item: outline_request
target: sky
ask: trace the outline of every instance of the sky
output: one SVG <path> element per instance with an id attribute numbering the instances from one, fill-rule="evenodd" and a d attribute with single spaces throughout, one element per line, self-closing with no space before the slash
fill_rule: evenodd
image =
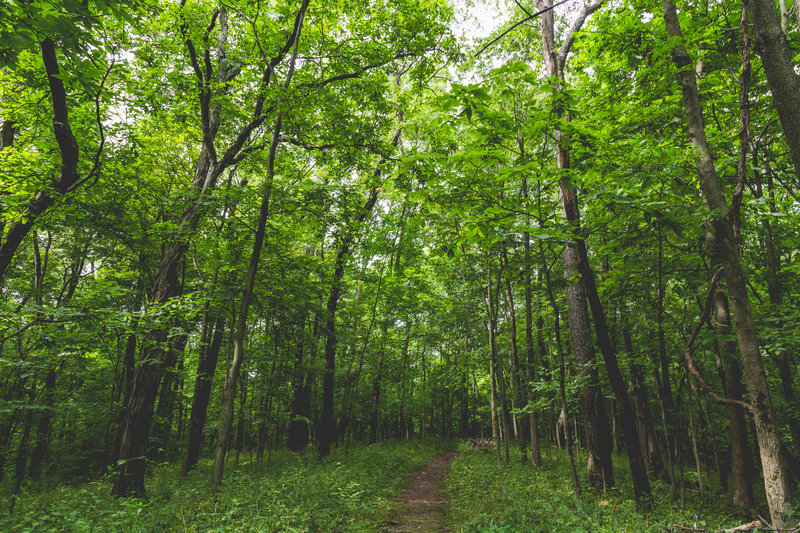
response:
<path id="1" fill-rule="evenodd" d="M 463 35 L 470 38 L 479 39 L 489 35 L 504 22 L 501 11 L 498 6 L 499 0 L 456 0 L 456 17 L 457 21 L 453 27 L 453 31 L 458 35 Z"/>

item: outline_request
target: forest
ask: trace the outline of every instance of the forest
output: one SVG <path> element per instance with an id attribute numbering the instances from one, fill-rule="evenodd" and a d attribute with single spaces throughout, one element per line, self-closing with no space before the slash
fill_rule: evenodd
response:
<path id="1" fill-rule="evenodd" d="M 800 2 L 762 0 L 214 0 L 4 0 L 0 13 L 0 531 L 403 531 L 401 490 L 412 476 L 440 460 L 443 510 L 425 531 L 800 531 L 800 403 L 796 390 L 800 365 Z"/>

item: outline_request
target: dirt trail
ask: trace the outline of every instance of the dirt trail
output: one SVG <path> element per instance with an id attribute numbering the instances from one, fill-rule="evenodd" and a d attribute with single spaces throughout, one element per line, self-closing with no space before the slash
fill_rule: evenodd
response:
<path id="1" fill-rule="evenodd" d="M 388 531 L 395 533 L 430 532 L 446 532 L 450 530 L 444 525 L 445 510 L 447 503 L 446 498 L 442 495 L 440 486 L 450 467 L 454 456 L 452 452 L 426 463 L 422 470 L 413 472 L 408 476 L 405 487 L 398 496 L 398 501 L 403 505 L 388 523 Z"/>

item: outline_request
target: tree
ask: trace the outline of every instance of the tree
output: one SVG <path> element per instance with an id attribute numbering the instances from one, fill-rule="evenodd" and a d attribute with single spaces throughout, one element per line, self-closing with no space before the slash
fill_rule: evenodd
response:
<path id="1" fill-rule="evenodd" d="M 678 70 L 688 131 L 696 167 L 703 186 L 703 194 L 713 217 L 712 222 L 720 262 L 724 269 L 731 305 L 735 318 L 737 339 L 748 390 L 751 399 L 764 477 L 764 483 L 773 524 L 779 528 L 788 523 L 792 508 L 789 479 L 782 453 L 780 436 L 758 344 L 758 339 L 745 280 L 733 234 L 731 212 L 721 187 L 706 139 L 696 81 L 690 58 L 682 42 L 683 37 L 675 6 L 671 0 L 663 0 L 663 13 L 668 33 L 676 42 L 673 47 L 673 60 Z"/>

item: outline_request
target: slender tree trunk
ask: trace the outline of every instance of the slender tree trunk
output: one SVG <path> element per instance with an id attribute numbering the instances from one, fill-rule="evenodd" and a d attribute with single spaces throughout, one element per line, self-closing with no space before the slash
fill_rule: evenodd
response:
<path id="1" fill-rule="evenodd" d="M 565 360 L 561 338 L 560 327 L 560 309 L 557 303 L 552 289 L 552 285 L 544 254 L 544 247 L 540 240 L 540 258 L 542 271 L 544 274 L 548 298 L 554 314 L 554 328 L 556 339 L 557 350 L 559 357 L 559 397 L 562 414 L 565 420 L 564 428 L 565 436 L 565 448 L 567 452 L 570 469 L 570 473 L 573 485 L 573 489 L 579 498 L 581 495 L 581 488 L 576 469 L 572 446 L 572 437 L 568 422 L 568 405 L 566 400 L 565 383 Z"/>
<path id="2" fill-rule="evenodd" d="M 767 265 L 767 284 L 769 301 L 776 313 L 780 315 L 783 302 L 783 286 L 778 275 L 780 268 L 780 256 L 778 250 L 780 241 L 774 234 L 769 219 L 763 218 L 761 223 L 764 230 L 764 240 Z M 782 346 L 774 353 L 774 360 L 778 369 L 783 397 L 788 406 L 797 406 L 789 355 Z M 800 453 L 800 421 L 798 417 L 800 413 L 795 409 L 787 415 L 795 453 Z M 774 185 L 772 177 L 768 175 L 767 183 L 769 199 L 769 208 L 771 213 L 778 212 L 774 200 Z M 780 332 L 785 327 L 783 319 L 779 315 L 776 326 Z M 761 196 L 760 189 L 760 181 L 758 181 L 759 196 Z M 756 179 L 759 180 L 760 176 L 756 171 Z M 795 5 L 800 5 L 800 1 L 795 1 Z M 756 153 L 753 158 L 757 160 Z"/>
<path id="3" fill-rule="evenodd" d="M 676 415 L 670 376 L 670 363 L 667 356 L 666 341 L 663 322 L 666 285 L 664 280 L 663 251 L 663 225 L 659 220 L 658 227 L 658 263 L 657 267 L 658 283 L 658 295 L 656 317 L 658 336 L 658 354 L 656 359 L 655 353 L 652 357 L 652 372 L 656 386 L 663 430 L 666 454 L 670 480 L 674 483 L 675 475 L 673 461 L 672 438 Z"/>
<path id="4" fill-rule="evenodd" d="M 632 364 L 631 369 L 631 394 L 637 421 L 637 428 L 639 432 L 640 444 L 646 468 L 657 477 L 663 479 L 667 478 L 657 441 L 644 379 L 644 372 L 640 364 Z"/>
<path id="5" fill-rule="evenodd" d="M 698 479 L 698 486 L 700 494 L 703 495 L 703 481 L 701 469 L 701 465 L 694 425 L 691 391 L 687 387 L 687 395 L 688 399 L 687 403 L 689 416 L 689 427 L 695 461 L 695 466 Z"/>
<path id="6" fill-rule="evenodd" d="M 200 455 L 203 434 L 215 371 L 224 336 L 226 317 L 221 313 L 213 325 L 206 331 L 201 342 L 197 371 L 192 399 L 192 405 L 188 424 L 185 451 L 181 469 L 181 476 L 185 477 L 190 470 L 196 465 Z"/>
<path id="7" fill-rule="evenodd" d="M 51 365 L 46 376 L 44 384 L 44 409 L 39 419 L 37 427 L 37 443 L 31 453 L 30 464 L 30 477 L 35 480 L 40 478 L 42 464 L 47 454 L 51 436 L 51 425 L 53 414 L 54 395 L 56 383 L 56 367 Z"/>
<path id="8" fill-rule="evenodd" d="M 521 370 L 519 359 L 517 342 L 516 337 L 517 333 L 516 318 L 513 291 L 510 280 L 506 277 L 505 284 L 508 305 L 509 331 L 511 345 L 512 379 L 512 391 L 515 402 L 515 409 L 522 408 L 526 402 L 525 392 L 522 387 Z M 527 462 L 527 444 L 526 439 L 530 429 L 527 427 L 528 417 L 520 416 L 516 418 L 521 456 L 522 463 Z M 508 258 L 504 257 L 507 266 L 508 266 Z M 503 251 L 504 256 L 506 255 L 505 249 Z"/>
<path id="9" fill-rule="evenodd" d="M 276 116 L 268 155 L 267 170 L 257 226 L 245 284 L 242 290 L 239 314 L 236 320 L 236 330 L 233 341 L 233 356 L 227 374 L 223 396 L 223 403 L 211 477 L 212 490 L 217 490 L 221 483 L 233 416 L 234 404 L 238 386 L 239 373 L 244 357 L 244 344 L 248 315 L 263 245 L 275 172 L 275 161 L 281 133 L 283 115 L 280 111 Z M 304 0 L 296 17 L 291 45 L 293 50 L 283 86 L 284 90 L 288 88 L 294 73 L 300 39 L 308 0 Z"/>
<path id="10" fill-rule="evenodd" d="M 271 192 L 274 176 L 275 161 L 281 128 L 282 114 L 279 112 L 275 120 L 268 158 L 268 165 L 256 231 L 245 283 L 242 289 L 239 311 L 235 321 L 236 327 L 233 339 L 233 354 L 224 385 L 223 402 L 212 470 L 211 485 L 215 491 L 221 484 L 233 416 L 234 404 L 238 386 L 239 373 L 244 357 L 244 343 L 246 332 L 248 315 L 265 236 L 266 224 L 269 213 Z M 293 72 L 299 39 L 295 39 L 295 50 L 287 77 L 287 86 Z"/>
<path id="11" fill-rule="evenodd" d="M 381 387 L 382 383 L 385 358 L 385 344 L 389 321 L 388 317 L 383 323 L 381 339 L 381 346 L 379 350 L 378 360 L 378 364 L 375 375 L 373 379 L 371 400 L 369 444 L 373 444 L 379 440 L 380 430 L 380 425 L 379 421 L 380 409 Z"/>
<path id="12" fill-rule="evenodd" d="M 401 394 L 398 419 L 398 430 L 396 436 L 397 440 L 403 438 L 402 432 L 406 426 L 405 415 L 406 387 L 406 373 L 408 362 L 408 355 L 410 339 L 411 323 L 409 320 L 406 325 L 405 339 L 403 344 L 402 353 L 401 385 Z M 465 379 L 465 375 L 462 373 L 462 390 L 464 389 Z M 464 410 L 462 405 L 462 427 L 463 429 Z"/>
<path id="13" fill-rule="evenodd" d="M 526 231 L 523 236 L 524 254 L 524 277 L 525 299 L 525 336 L 527 379 L 529 383 L 536 379 L 536 366 L 535 351 L 533 339 L 533 322 L 532 285 L 530 247 L 530 234 Z M 542 464 L 537 425 L 537 415 L 532 409 L 528 416 L 528 425 L 530 432 L 532 464 L 538 467 Z M 528 385 L 524 387 L 527 394 L 528 404 L 534 404 L 535 398 L 532 387 Z M 528 193 L 527 178 L 523 177 L 522 191 L 524 200 L 528 200 Z M 530 215 L 526 213 L 526 224 L 530 225 Z M 544 356 L 543 351 L 540 356 Z"/>
<path id="14" fill-rule="evenodd" d="M 33 423 L 33 409 L 27 408 L 25 414 L 23 432 L 18 445 L 15 466 L 15 480 L 14 487 L 10 503 L 9 514 L 13 514 L 16 501 L 25 478 L 28 463 L 30 442 L 30 434 Z M 29 396 L 29 401 L 34 401 L 32 392 Z"/>

